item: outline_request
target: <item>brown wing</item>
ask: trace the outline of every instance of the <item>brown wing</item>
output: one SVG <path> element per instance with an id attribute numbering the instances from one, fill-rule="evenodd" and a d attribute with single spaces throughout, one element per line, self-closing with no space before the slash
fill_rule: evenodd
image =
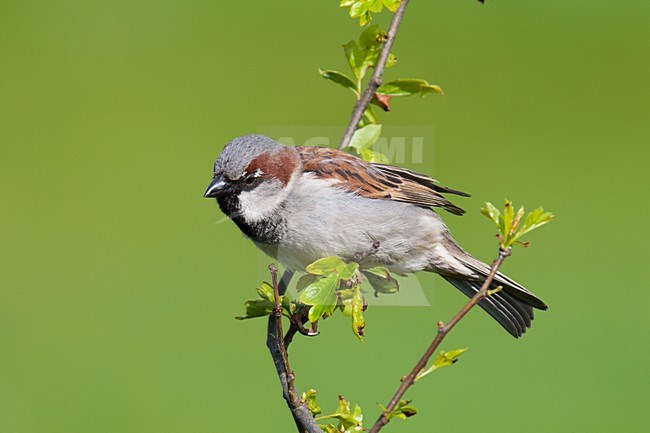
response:
<path id="1" fill-rule="evenodd" d="M 464 196 L 470 196 L 466 193 L 438 185 L 432 178 L 406 169 L 388 165 L 368 163 L 347 153 L 333 149 L 317 147 L 296 147 L 301 157 L 304 171 L 313 173 L 320 178 L 337 180 L 336 186 L 364 197 L 379 199 L 388 199 L 428 207 L 441 207 L 453 214 L 462 215 L 465 211 L 448 201 L 441 193 L 449 193 Z"/>

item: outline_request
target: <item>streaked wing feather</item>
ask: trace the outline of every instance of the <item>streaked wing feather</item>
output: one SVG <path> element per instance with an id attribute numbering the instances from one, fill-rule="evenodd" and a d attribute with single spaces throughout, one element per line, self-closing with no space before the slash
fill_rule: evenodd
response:
<path id="1" fill-rule="evenodd" d="M 388 199 L 428 207 L 441 207 L 453 214 L 462 215 L 465 211 L 447 200 L 440 192 L 445 192 L 464 196 L 468 194 L 438 185 L 430 177 L 402 168 L 381 164 L 368 163 L 347 153 L 333 149 L 318 147 L 296 147 L 302 159 L 304 171 L 313 173 L 319 177 L 337 181 L 336 186 L 364 197 L 379 199 Z"/>
<path id="2" fill-rule="evenodd" d="M 441 193 L 448 193 L 470 198 L 470 194 L 443 186 L 438 184 L 436 180 L 428 176 L 404 168 L 381 164 L 373 164 L 376 168 L 385 173 L 390 173 L 401 177 L 405 179 L 408 179 Z"/>

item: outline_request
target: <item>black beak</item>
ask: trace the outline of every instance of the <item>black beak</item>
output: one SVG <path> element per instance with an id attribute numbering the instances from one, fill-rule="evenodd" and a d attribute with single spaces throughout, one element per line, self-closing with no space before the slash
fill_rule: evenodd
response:
<path id="1" fill-rule="evenodd" d="M 216 175 L 211 182 L 205 192 L 204 195 L 205 198 L 215 198 L 222 194 L 225 191 L 226 183 L 224 180 L 222 175 Z"/>

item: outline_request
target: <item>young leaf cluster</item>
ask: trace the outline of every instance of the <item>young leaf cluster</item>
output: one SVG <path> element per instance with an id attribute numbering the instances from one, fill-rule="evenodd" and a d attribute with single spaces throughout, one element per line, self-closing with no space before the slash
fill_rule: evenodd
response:
<path id="1" fill-rule="evenodd" d="M 313 388 L 308 391 L 302 393 L 301 400 L 306 406 L 313 416 L 316 416 L 322 413 L 322 410 L 318 403 L 316 399 L 316 392 Z"/>
<path id="2" fill-rule="evenodd" d="M 387 421 L 389 421 L 393 418 L 398 418 L 404 420 L 417 414 L 417 409 L 410 405 L 411 400 L 400 400 L 392 411 L 388 411 L 387 408 L 380 404 L 378 404 L 384 413 Z"/>
<path id="3" fill-rule="evenodd" d="M 441 351 L 436 358 L 432 364 L 429 368 L 424 369 L 418 373 L 415 379 L 416 381 L 425 376 L 443 367 L 455 364 L 458 360 L 458 357 L 464 353 L 468 349 L 458 349 L 447 352 Z"/>
<path id="4" fill-rule="evenodd" d="M 354 313 L 357 317 L 352 318 L 358 322 L 363 323 L 363 294 L 360 301 L 356 293 L 359 285 L 352 282 L 359 268 L 359 263 L 347 263 L 339 257 L 323 257 L 306 267 L 308 273 L 299 278 L 297 288 L 300 293 L 299 301 L 303 304 L 310 306 L 308 316 L 310 322 L 314 323 L 321 319 L 331 316 L 338 306 L 350 316 Z M 356 335 L 363 334 L 363 327 L 355 331 Z"/>
<path id="5" fill-rule="evenodd" d="M 379 107 L 385 111 L 390 111 L 390 98 L 417 95 L 424 96 L 431 93 L 444 93 L 439 85 L 431 84 L 424 79 L 406 78 L 388 81 L 379 86 L 376 90 L 370 103 L 365 109 L 362 117 L 346 150 L 369 162 L 390 163 L 389 159 L 383 154 L 371 149 L 380 136 L 382 127 L 374 107 Z M 342 46 L 351 72 L 351 76 L 336 70 L 319 70 L 320 76 L 350 90 L 354 94 L 357 101 L 361 99 L 364 79 L 370 68 L 376 68 L 383 48 L 389 36 L 375 24 L 367 27 L 361 34 L 358 40 L 351 40 Z M 395 54 L 389 53 L 384 66 L 388 69 L 396 64 Z M 367 5 L 374 2 L 368 1 L 349 2 L 352 10 L 356 10 L 357 5 Z M 399 2 L 392 2 L 396 4 L 395 8 L 399 7 Z M 382 7 L 382 1 L 375 2 Z M 365 11 L 373 11 L 369 8 Z"/>
<path id="6" fill-rule="evenodd" d="M 320 424 L 321 429 L 327 433 L 359 433 L 364 431 L 363 424 L 363 416 L 362 411 L 357 403 L 352 411 L 350 408 L 350 403 L 341 396 L 339 396 L 339 401 L 337 410 L 333 414 L 315 417 L 316 421 L 335 420 L 339 422 L 336 424 L 332 423 L 324 424 Z M 321 413 L 318 405 L 315 400 L 315 391 L 311 390 L 312 394 L 307 396 L 303 393 L 303 401 L 311 411 L 312 407 L 317 408 L 318 412 L 311 412 L 315 416 Z"/>
<path id="7" fill-rule="evenodd" d="M 332 315 L 338 307 L 346 317 L 351 317 L 353 333 L 362 341 L 365 324 L 363 313 L 366 305 L 360 288 L 361 280 L 358 271 L 359 267 L 358 263 L 345 261 L 338 257 L 333 256 L 320 259 L 306 267 L 307 273 L 298 280 L 297 289 L 300 293 L 299 302 L 309 307 L 308 318 L 311 323 L 315 323 Z"/>
<path id="8" fill-rule="evenodd" d="M 241 320 L 267 316 L 273 313 L 275 309 L 275 304 L 273 287 L 268 282 L 263 282 L 260 287 L 256 288 L 257 293 L 261 299 L 249 300 L 245 302 L 245 306 L 246 310 L 245 315 L 236 317 L 236 319 Z M 290 297 L 287 295 L 280 296 L 282 311 L 283 315 L 290 318 L 293 313 L 295 313 L 296 307 L 295 303 L 291 301 Z"/>
<path id="9" fill-rule="evenodd" d="M 313 324 L 332 315 L 338 308 L 344 316 L 351 318 L 352 331 L 359 340 L 363 341 L 365 322 L 363 314 L 367 306 L 361 287 L 363 274 L 372 286 L 377 297 L 379 293 L 388 294 L 396 293 L 399 289 L 399 285 L 386 268 L 382 267 L 359 268 L 359 264 L 355 262 L 346 262 L 341 258 L 333 256 L 320 259 L 306 267 L 307 273 L 298 280 L 297 285 L 299 296 L 298 301 L 292 301 L 288 293 L 280 297 L 282 312 L 284 316 L 291 319 L 296 312 L 299 306 L 308 306 L 308 320 Z M 275 310 L 275 304 L 273 288 L 269 283 L 264 282 L 256 290 L 260 299 L 249 300 L 245 302 L 245 314 L 235 319 L 242 320 L 272 315 Z"/>
<path id="10" fill-rule="evenodd" d="M 401 0 L 341 0 L 339 4 L 340 7 L 349 7 L 350 9 L 349 13 L 351 18 L 355 19 L 359 19 L 360 26 L 364 26 L 372 20 L 372 13 L 380 13 L 383 9 L 385 7 L 394 13 L 401 4 Z"/>
<path id="11" fill-rule="evenodd" d="M 313 323 L 331 316 L 338 308 L 344 316 L 350 317 L 353 333 L 359 340 L 363 341 L 365 322 L 363 314 L 367 306 L 361 287 L 362 279 L 361 275 L 365 276 L 375 291 L 375 295 L 382 293 L 388 294 L 398 292 L 399 284 L 385 267 L 375 267 L 360 269 L 358 263 L 345 261 L 339 257 L 332 256 L 319 259 L 307 267 L 307 273 L 298 280 L 297 289 L 300 293 L 299 302 L 304 305 L 309 306 L 308 317 L 309 321 Z"/>
<path id="12" fill-rule="evenodd" d="M 387 39 L 387 35 L 384 31 L 380 30 L 378 25 L 374 25 L 366 28 L 362 33 L 357 41 L 351 40 L 343 45 L 344 51 L 347 61 L 349 67 L 353 77 L 351 77 L 342 72 L 331 70 L 319 70 L 322 77 L 330 80 L 352 91 L 355 95 L 357 100 L 361 97 L 362 87 L 363 80 L 367 73 L 369 68 L 375 68 L 383 46 Z M 391 67 L 396 63 L 396 59 L 394 55 L 390 54 L 386 63 L 386 67 Z M 373 116 L 369 112 L 367 116 Z"/>
<path id="13" fill-rule="evenodd" d="M 397 280 L 393 278 L 388 269 L 384 267 L 379 266 L 377 267 L 365 268 L 361 270 L 366 279 L 373 288 L 375 292 L 375 297 L 378 297 L 378 294 L 392 294 L 399 291 L 399 284 Z"/>
<path id="14" fill-rule="evenodd" d="M 500 248 L 505 251 L 513 245 L 517 245 L 528 246 L 528 243 L 520 240 L 524 235 L 544 225 L 552 220 L 555 216 L 550 212 L 545 212 L 541 207 L 534 210 L 526 215 L 525 210 L 522 205 L 515 214 L 513 203 L 506 199 L 503 212 L 499 211 L 494 205 L 489 202 L 485 202 L 485 207 L 480 210 L 483 214 L 493 221 L 499 231 L 498 236 L 500 243 Z"/>

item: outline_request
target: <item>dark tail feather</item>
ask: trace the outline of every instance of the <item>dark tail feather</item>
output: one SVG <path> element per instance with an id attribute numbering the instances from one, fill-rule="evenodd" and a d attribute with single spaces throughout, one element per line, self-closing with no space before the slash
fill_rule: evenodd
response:
<path id="1" fill-rule="evenodd" d="M 520 337 L 531 325 L 534 315 L 532 306 L 514 297 L 511 290 L 507 290 L 505 286 L 503 290 L 494 294 L 478 303 L 487 312 L 512 335 L 516 338 Z M 469 297 L 473 297 L 478 291 L 482 285 L 482 281 L 465 279 L 443 275 L 443 277 L 462 292 Z M 499 282 L 491 284 L 491 288 L 495 288 L 504 283 Z"/>
<path id="2" fill-rule="evenodd" d="M 524 287 L 504 274 L 497 272 L 490 289 L 502 286 L 502 290 L 483 300 L 478 304 L 484 309 L 515 337 L 520 337 L 529 328 L 534 317 L 533 308 L 544 310 L 548 308 L 544 302 Z M 489 266 L 464 251 L 447 235 L 444 239 L 444 247 L 452 256 L 479 277 L 473 280 L 469 280 L 463 275 L 467 272 L 459 272 L 460 276 L 446 275 L 441 275 L 466 295 L 472 297 L 476 294 L 491 271 Z"/>
<path id="3" fill-rule="evenodd" d="M 496 285 L 502 285 L 508 294 L 525 305 L 542 310 L 547 310 L 548 306 L 540 299 L 520 284 L 503 274 L 498 272 L 495 278 Z"/>

